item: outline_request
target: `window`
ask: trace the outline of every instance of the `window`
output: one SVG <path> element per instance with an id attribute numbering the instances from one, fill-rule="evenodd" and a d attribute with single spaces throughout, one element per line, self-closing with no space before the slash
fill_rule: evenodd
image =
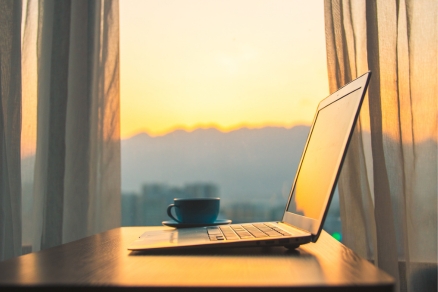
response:
<path id="1" fill-rule="evenodd" d="M 312 118 L 318 102 L 328 94 L 323 7 L 322 1 L 305 2 L 301 1 L 156 1 L 120 1 L 121 71 L 122 180 L 122 224 L 127 225 L 161 225 L 161 221 L 167 219 L 166 208 L 175 196 L 221 196 L 221 217 L 231 219 L 235 222 L 267 220 L 277 220 L 281 218 Z M 340 230 L 340 223 L 333 230 Z"/>

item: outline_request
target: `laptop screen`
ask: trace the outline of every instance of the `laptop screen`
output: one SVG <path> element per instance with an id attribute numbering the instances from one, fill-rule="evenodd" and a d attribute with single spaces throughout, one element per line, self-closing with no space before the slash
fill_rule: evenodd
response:
<path id="1" fill-rule="evenodd" d="M 347 143 L 361 103 L 361 98 L 365 91 L 356 87 L 355 91 L 349 93 L 342 97 L 335 99 L 330 103 L 322 106 L 318 109 L 295 180 L 293 188 L 291 191 L 292 196 L 286 209 L 289 212 L 309 218 L 319 221 L 322 221 L 328 208 L 329 201 L 334 190 L 338 173 L 344 154 Z"/>

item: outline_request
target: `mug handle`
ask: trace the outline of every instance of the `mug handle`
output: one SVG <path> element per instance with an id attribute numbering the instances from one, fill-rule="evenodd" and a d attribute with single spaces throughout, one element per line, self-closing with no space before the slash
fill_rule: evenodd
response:
<path id="1" fill-rule="evenodd" d="M 178 207 L 173 204 L 170 204 L 167 209 L 167 213 L 169 217 L 170 217 L 174 220 L 179 223 L 182 223 L 172 215 L 171 210 L 174 207 Z"/>

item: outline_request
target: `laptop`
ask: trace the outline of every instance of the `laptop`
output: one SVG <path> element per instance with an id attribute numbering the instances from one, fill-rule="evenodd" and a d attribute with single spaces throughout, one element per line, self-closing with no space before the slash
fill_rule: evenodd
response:
<path id="1" fill-rule="evenodd" d="M 337 182 L 345 155 L 351 138 L 370 79 L 371 72 L 367 72 L 321 101 L 318 106 L 291 189 L 282 220 L 274 222 L 261 222 L 215 226 L 147 231 L 129 245 L 128 250 L 180 249 L 195 248 L 229 247 L 282 246 L 292 249 L 304 244 L 317 241 L 322 229 Z"/>

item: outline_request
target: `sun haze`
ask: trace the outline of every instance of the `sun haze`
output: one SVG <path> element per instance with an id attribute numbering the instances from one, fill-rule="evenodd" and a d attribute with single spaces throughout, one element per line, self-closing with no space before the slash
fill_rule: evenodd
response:
<path id="1" fill-rule="evenodd" d="M 299 124 L 310 124 L 318 102 L 329 94 L 327 77 L 324 28 L 323 1 L 311 1 L 199 0 L 162 0 L 122 0 L 120 4 L 121 87 L 121 137 L 126 138 L 140 132 L 146 132 L 153 136 L 165 134 L 176 129 L 192 130 L 198 128 L 214 127 L 226 132 L 241 127 L 257 128 L 267 126 L 280 126 L 289 127 Z"/>

